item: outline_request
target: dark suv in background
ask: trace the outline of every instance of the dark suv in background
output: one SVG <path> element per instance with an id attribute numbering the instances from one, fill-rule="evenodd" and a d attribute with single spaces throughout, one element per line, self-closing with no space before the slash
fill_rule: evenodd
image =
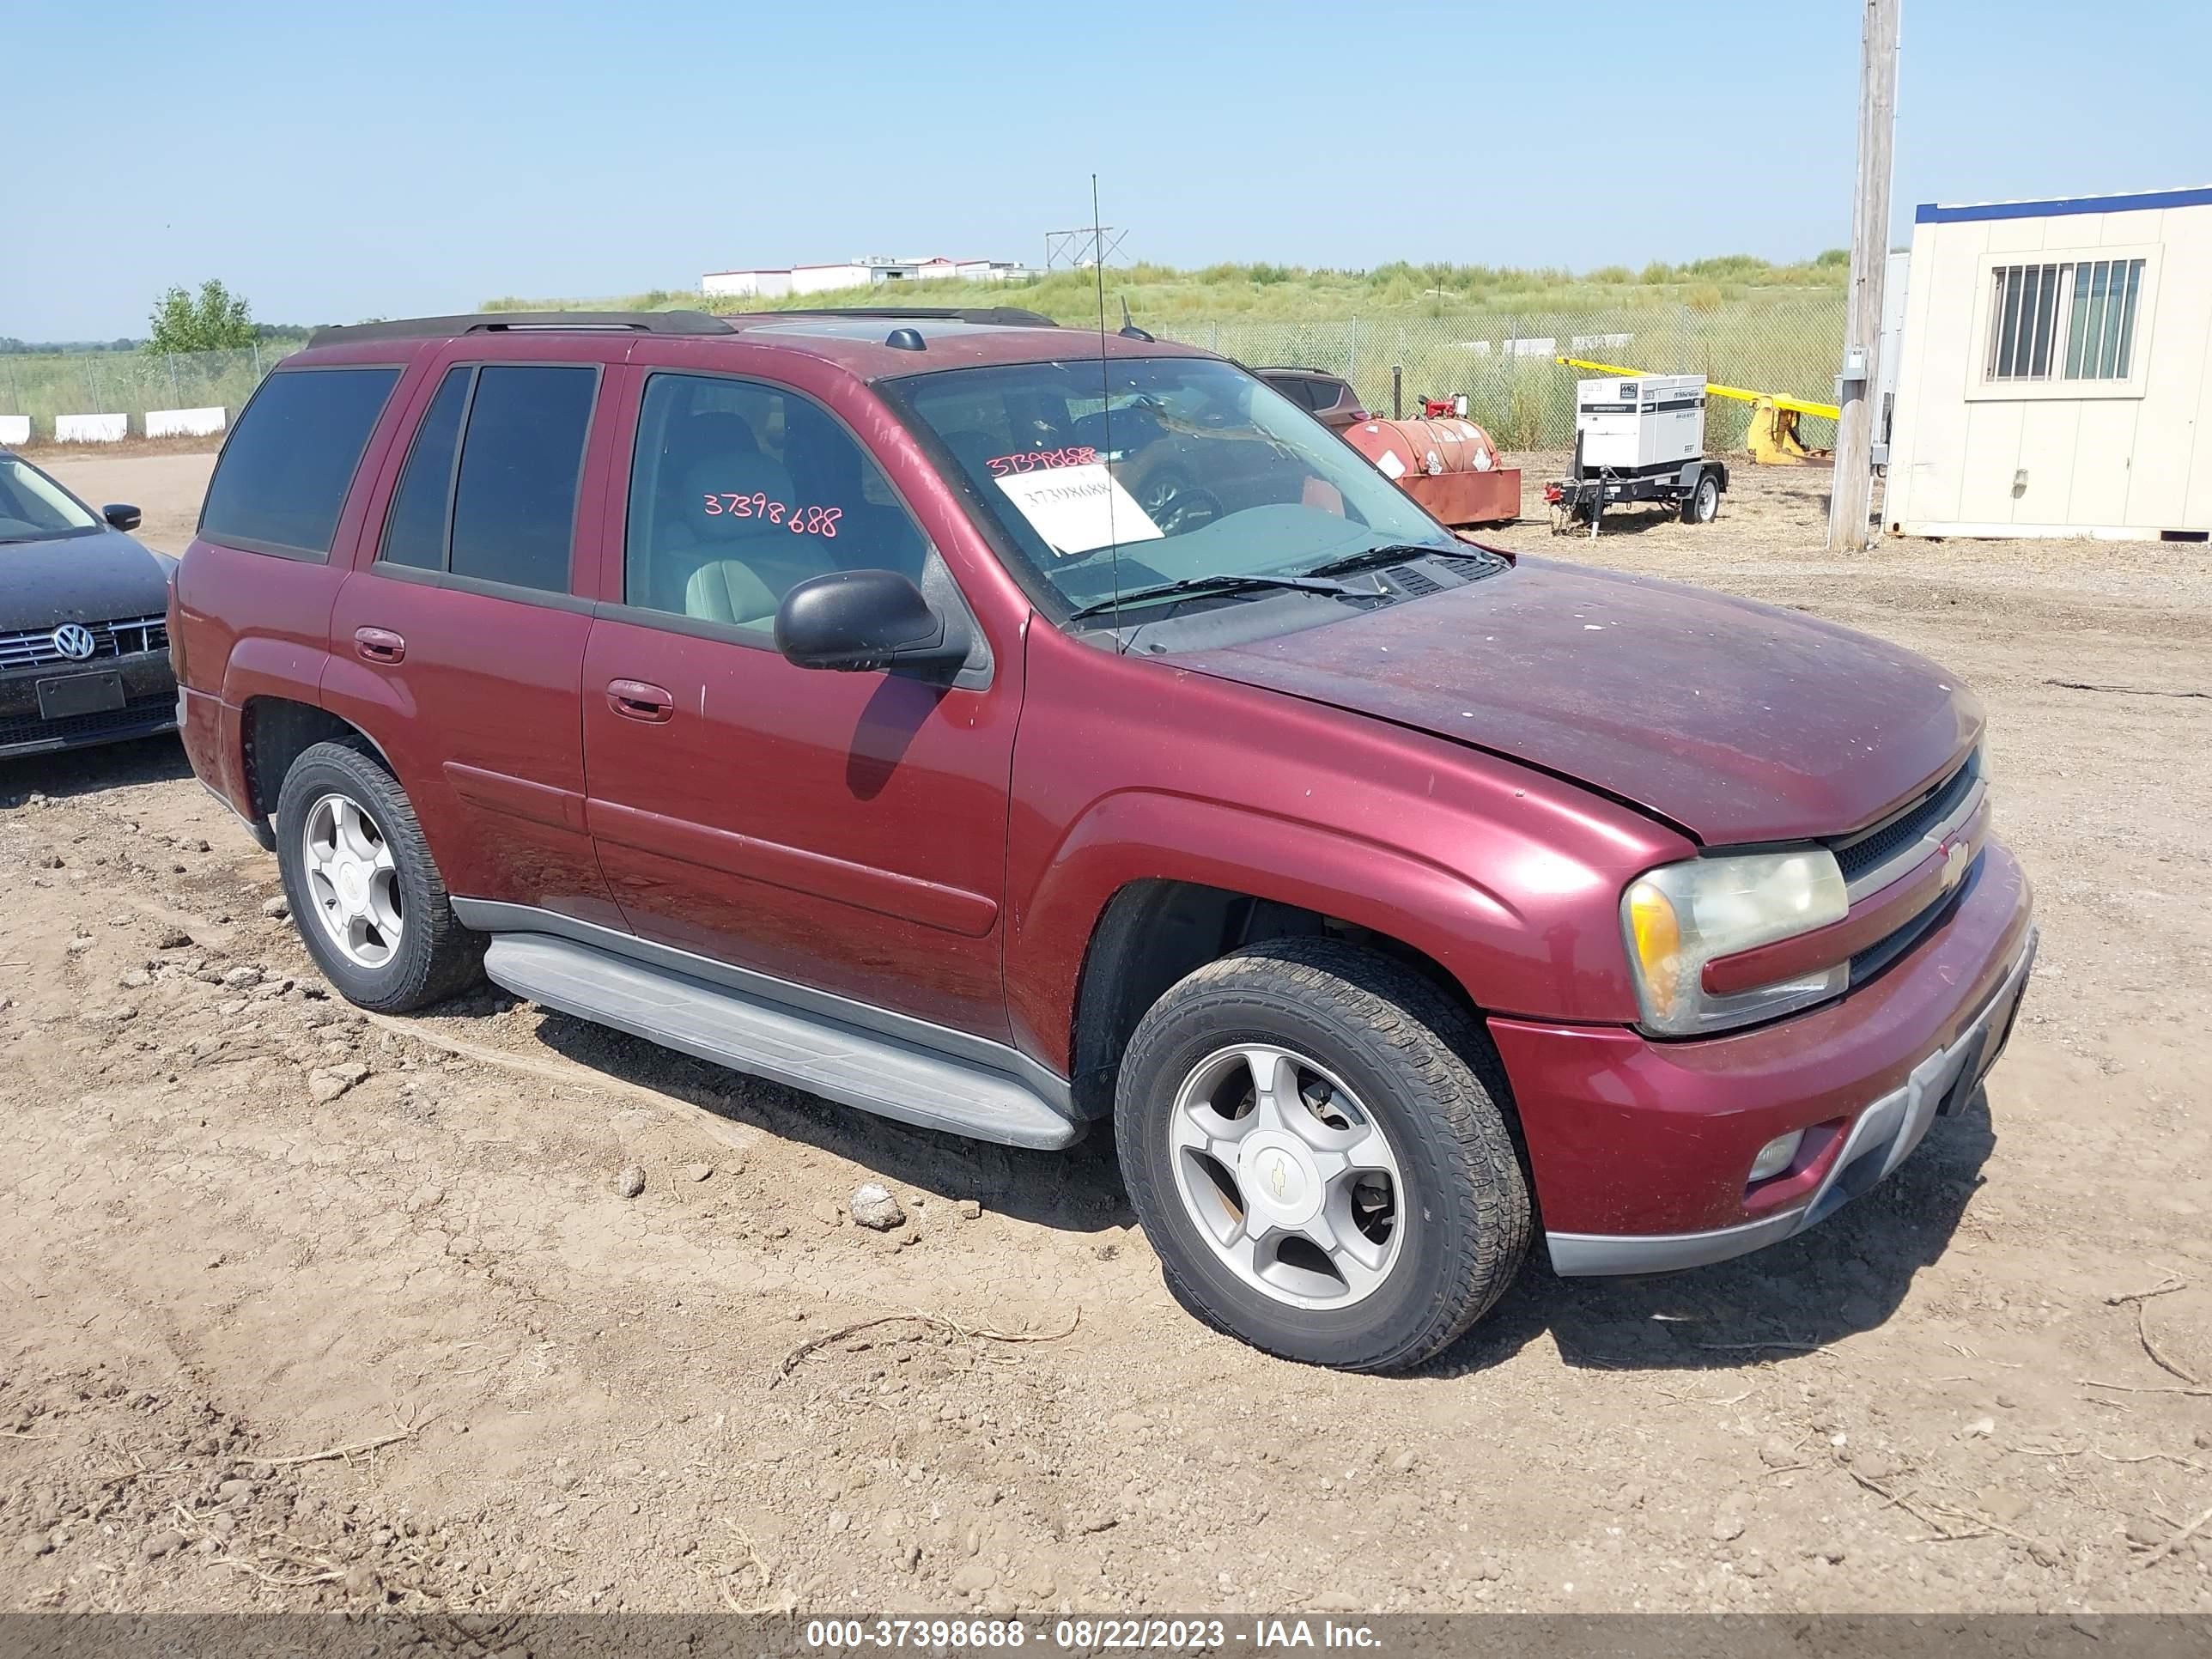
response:
<path id="1" fill-rule="evenodd" d="M 1330 370 L 1285 367 L 1255 368 L 1255 374 L 1296 404 L 1310 411 L 1317 421 L 1332 430 L 1340 431 L 1370 418 L 1348 380 Z"/>
<path id="2" fill-rule="evenodd" d="M 462 317 L 326 331 L 269 377 L 234 427 L 173 588 L 185 741 L 196 770 L 275 851 L 307 946 L 343 994 L 374 1010 L 419 1008 L 486 975 L 520 996 L 908 1122 L 1026 1147 L 1064 1147 L 1110 1114 L 1128 1192 L 1177 1297 L 1200 1316 L 1278 1354 L 1376 1370 L 1419 1363 L 1496 1302 L 1539 1234 L 1559 1273 L 1631 1273 L 1717 1261 L 1802 1231 L 1882 1178 L 1972 1092 L 2005 1042 L 2034 950 L 2027 881 L 1989 828 L 1978 702 L 1933 663 L 1845 629 L 1744 600 L 1485 549 L 1456 538 L 1296 404 L 1208 353 L 1000 312 Z"/>

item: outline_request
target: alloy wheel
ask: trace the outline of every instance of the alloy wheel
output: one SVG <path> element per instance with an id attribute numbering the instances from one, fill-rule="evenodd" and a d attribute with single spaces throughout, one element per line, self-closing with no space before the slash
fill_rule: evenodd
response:
<path id="1" fill-rule="evenodd" d="M 315 915 L 327 938 L 351 963 L 371 970 L 385 968 L 398 948 L 404 927 L 398 877 L 392 847 L 372 817 L 353 799 L 331 793 L 317 799 L 307 814 L 302 834 L 303 873 Z"/>
<path id="2" fill-rule="evenodd" d="M 1349 1306 L 1381 1289 L 1400 1255 L 1407 1224 L 1403 1181 L 1392 1148 L 1380 1125 L 1341 1080 L 1312 1059 L 1282 1046 L 1255 1042 L 1221 1049 L 1198 1062 L 1178 1088 L 1169 1124 L 1176 1186 L 1188 1216 L 1219 1259 L 1248 1285 L 1277 1301 L 1305 1309 Z"/>

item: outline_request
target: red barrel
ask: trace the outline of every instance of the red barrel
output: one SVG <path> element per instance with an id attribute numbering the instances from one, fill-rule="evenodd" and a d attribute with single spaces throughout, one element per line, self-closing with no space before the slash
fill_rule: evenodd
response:
<path id="1" fill-rule="evenodd" d="M 1376 419 L 1353 424 L 1341 434 L 1385 475 L 1446 524 L 1455 526 L 1510 521 L 1519 516 L 1521 477 L 1518 470 L 1501 467 L 1496 447 L 1482 428 L 1463 418 L 1443 417 L 1395 421 Z"/>

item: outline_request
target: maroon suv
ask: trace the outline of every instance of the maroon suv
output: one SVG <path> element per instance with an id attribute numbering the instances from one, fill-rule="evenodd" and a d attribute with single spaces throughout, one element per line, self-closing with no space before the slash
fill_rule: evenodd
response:
<path id="1" fill-rule="evenodd" d="M 1540 1230 L 1557 1272 L 1620 1273 L 1711 1262 L 1799 1232 L 1882 1178 L 1972 1092 L 2005 1042 L 2034 950 L 2027 883 L 1987 827 L 1979 703 L 1941 668 L 1898 647 L 1791 613 L 1679 586 L 1496 552 L 1454 538 L 1299 407 L 1209 354 L 1001 312 L 459 318 L 325 331 L 264 382 L 224 449 L 172 599 L 183 730 L 197 771 L 275 851 L 305 943 L 341 993 L 374 1010 L 416 1009 L 487 975 L 520 997 L 907 1122 L 1024 1147 L 1065 1147 L 1110 1115 L 1130 1194 L 1176 1296 L 1203 1318 L 1274 1353 L 1351 1368 L 1402 1368 L 1437 1352 L 1498 1300 Z"/>

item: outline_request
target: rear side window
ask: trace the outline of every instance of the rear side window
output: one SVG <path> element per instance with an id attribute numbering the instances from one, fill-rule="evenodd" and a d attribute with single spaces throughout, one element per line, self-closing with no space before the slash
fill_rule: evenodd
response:
<path id="1" fill-rule="evenodd" d="M 534 365 L 489 365 L 478 369 L 468 412 L 453 506 L 449 569 L 457 576 L 564 593 L 569 590 L 570 556 L 580 468 L 599 380 L 595 368 Z"/>
<path id="2" fill-rule="evenodd" d="M 400 373 L 397 367 L 280 369 L 270 375 L 240 417 L 210 484 L 199 525 L 203 538 L 248 550 L 327 560 L 345 495 L 373 428 Z"/>
<path id="3" fill-rule="evenodd" d="M 445 568 L 448 511 L 455 456 L 473 371 L 459 366 L 447 371 L 416 436 L 402 480 L 387 518 L 380 561 L 435 571 Z"/>

